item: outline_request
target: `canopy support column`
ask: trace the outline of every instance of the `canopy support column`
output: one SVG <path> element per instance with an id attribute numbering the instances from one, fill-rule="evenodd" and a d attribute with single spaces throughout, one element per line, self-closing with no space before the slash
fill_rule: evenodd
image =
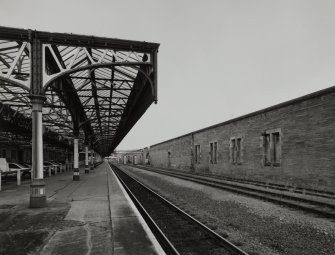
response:
<path id="1" fill-rule="evenodd" d="M 85 148 L 85 174 L 89 174 L 89 170 L 88 159 L 88 146 L 86 143 Z"/>
<path id="2" fill-rule="evenodd" d="M 46 207 L 46 199 L 45 184 L 43 176 L 43 136 L 42 115 L 42 111 L 43 103 L 45 99 L 43 96 L 34 95 L 30 97 L 32 105 L 32 183 L 30 186 L 30 208 L 37 208 Z"/>
<path id="3" fill-rule="evenodd" d="M 73 181 L 78 181 L 80 180 L 79 169 L 79 161 L 78 144 L 78 136 L 75 136 L 74 141 L 74 164 L 73 177 Z"/>
<path id="4" fill-rule="evenodd" d="M 94 163 L 93 158 L 94 152 L 92 148 L 91 150 L 90 165 L 90 169 L 91 171 L 94 170 Z"/>

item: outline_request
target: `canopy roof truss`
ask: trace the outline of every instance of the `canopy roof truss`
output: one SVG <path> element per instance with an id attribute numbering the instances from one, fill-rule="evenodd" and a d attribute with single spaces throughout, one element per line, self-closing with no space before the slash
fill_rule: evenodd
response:
<path id="1" fill-rule="evenodd" d="M 100 155 L 107 155 L 111 153 L 151 104 L 157 101 L 157 51 L 160 44 L 69 34 L 52 33 L 4 27 L 0 27 L 0 106 L 6 105 L 25 118 L 31 118 L 31 104 L 29 96 L 41 96 L 45 98 L 43 109 L 43 124 L 50 130 L 63 138 L 82 135 L 86 143 L 90 143 Z"/>

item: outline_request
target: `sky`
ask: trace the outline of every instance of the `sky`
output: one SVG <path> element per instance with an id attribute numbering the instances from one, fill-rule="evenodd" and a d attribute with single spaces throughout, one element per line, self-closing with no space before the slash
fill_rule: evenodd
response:
<path id="1" fill-rule="evenodd" d="M 120 144 L 117 149 L 139 149 L 218 123 L 335 85 L 335 1 L 331 0 L 144 0 L 97 0 L 93 1 L 85 0 L 29 0 L 0 0 L 0 25 L 5 26 L 54 32 L 63 32 L 160 43 L 158 58 L 158 104 L 153 104 Z"/>

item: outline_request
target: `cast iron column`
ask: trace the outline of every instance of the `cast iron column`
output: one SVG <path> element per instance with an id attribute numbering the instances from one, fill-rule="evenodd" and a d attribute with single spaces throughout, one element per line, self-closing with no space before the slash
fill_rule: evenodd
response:
<path id="1" fill-rule="evenodd" d="M 78 149 L 78 138 L 79 137 L 75 136 L 74 141 L 74 164 L 73 177 L 73 181 L 78 181 L 80 180 L 79 169 L 79 164 L 78 160 L 79 156 Z"/>
<path id="2" fill-rule="evenodd" d="M 88 145 L 85 145 L 85 174 L 88 174 L 89 172 L 88 157 Z"/>
<path id="3" fill-rule="evenodd" d="M 90 162 L 91 160 L 90 165 L 90 169 L 91 171 L 94 170 L 94 166 L 93 155 L 94 152 L 92 148 L 91 153 L 91 155 Z"/>
<path id="4" fill-rule="evenodd" d="M 45 183 L 43 177 L 43 147 L 42 112 L 43 103 L 45 99 L 42 92 L 43 82 L 43 62 L 42 43 L 37 37 L 37 33 L 33 31 L 29 30 L 29 39 L 31 46 L 30 57 L 31 55 L 31 68 L 30 91 L 30 98 L 32 106 L 32 176 L 32 180 L 30 188 L 30 207 L 35 208 L 46 207 L 46 200 Z"/>
<path id="5" fill-rule="evenodd" d="M 32 183 L 30 187 L 30 207 L 35 208 L 46 207 L 46 200 L 45 183 L 43 177 L 43 144 L 42 115 L 42 111 L 43 103 L 46 97 L 35 95 L 37 96 L 29 96 L 32 104 Z"/>

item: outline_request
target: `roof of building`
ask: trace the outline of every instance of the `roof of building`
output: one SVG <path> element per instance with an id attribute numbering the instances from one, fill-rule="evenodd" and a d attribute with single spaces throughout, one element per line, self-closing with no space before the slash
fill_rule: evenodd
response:
<path id="1" fill-rule="evenodd" d="M 261 114 L 265 113 L 282 108 L 292 105 L 296 104 L 318 97 L 330 94 L 335 92 L 335 86 L 333 86 L 328 88 L 311 93 L 303 96 L 274 105 L 263 109 L 246 114 L 226 121 L 206 127 L 186 134 L 155 144 L 150 146 L 151 147 L 157 146 L 162 144 L 168 142 L 188 136 L 194 134 L 202 132 L 210 129 L 229 124 L 235 122 Z"/>

